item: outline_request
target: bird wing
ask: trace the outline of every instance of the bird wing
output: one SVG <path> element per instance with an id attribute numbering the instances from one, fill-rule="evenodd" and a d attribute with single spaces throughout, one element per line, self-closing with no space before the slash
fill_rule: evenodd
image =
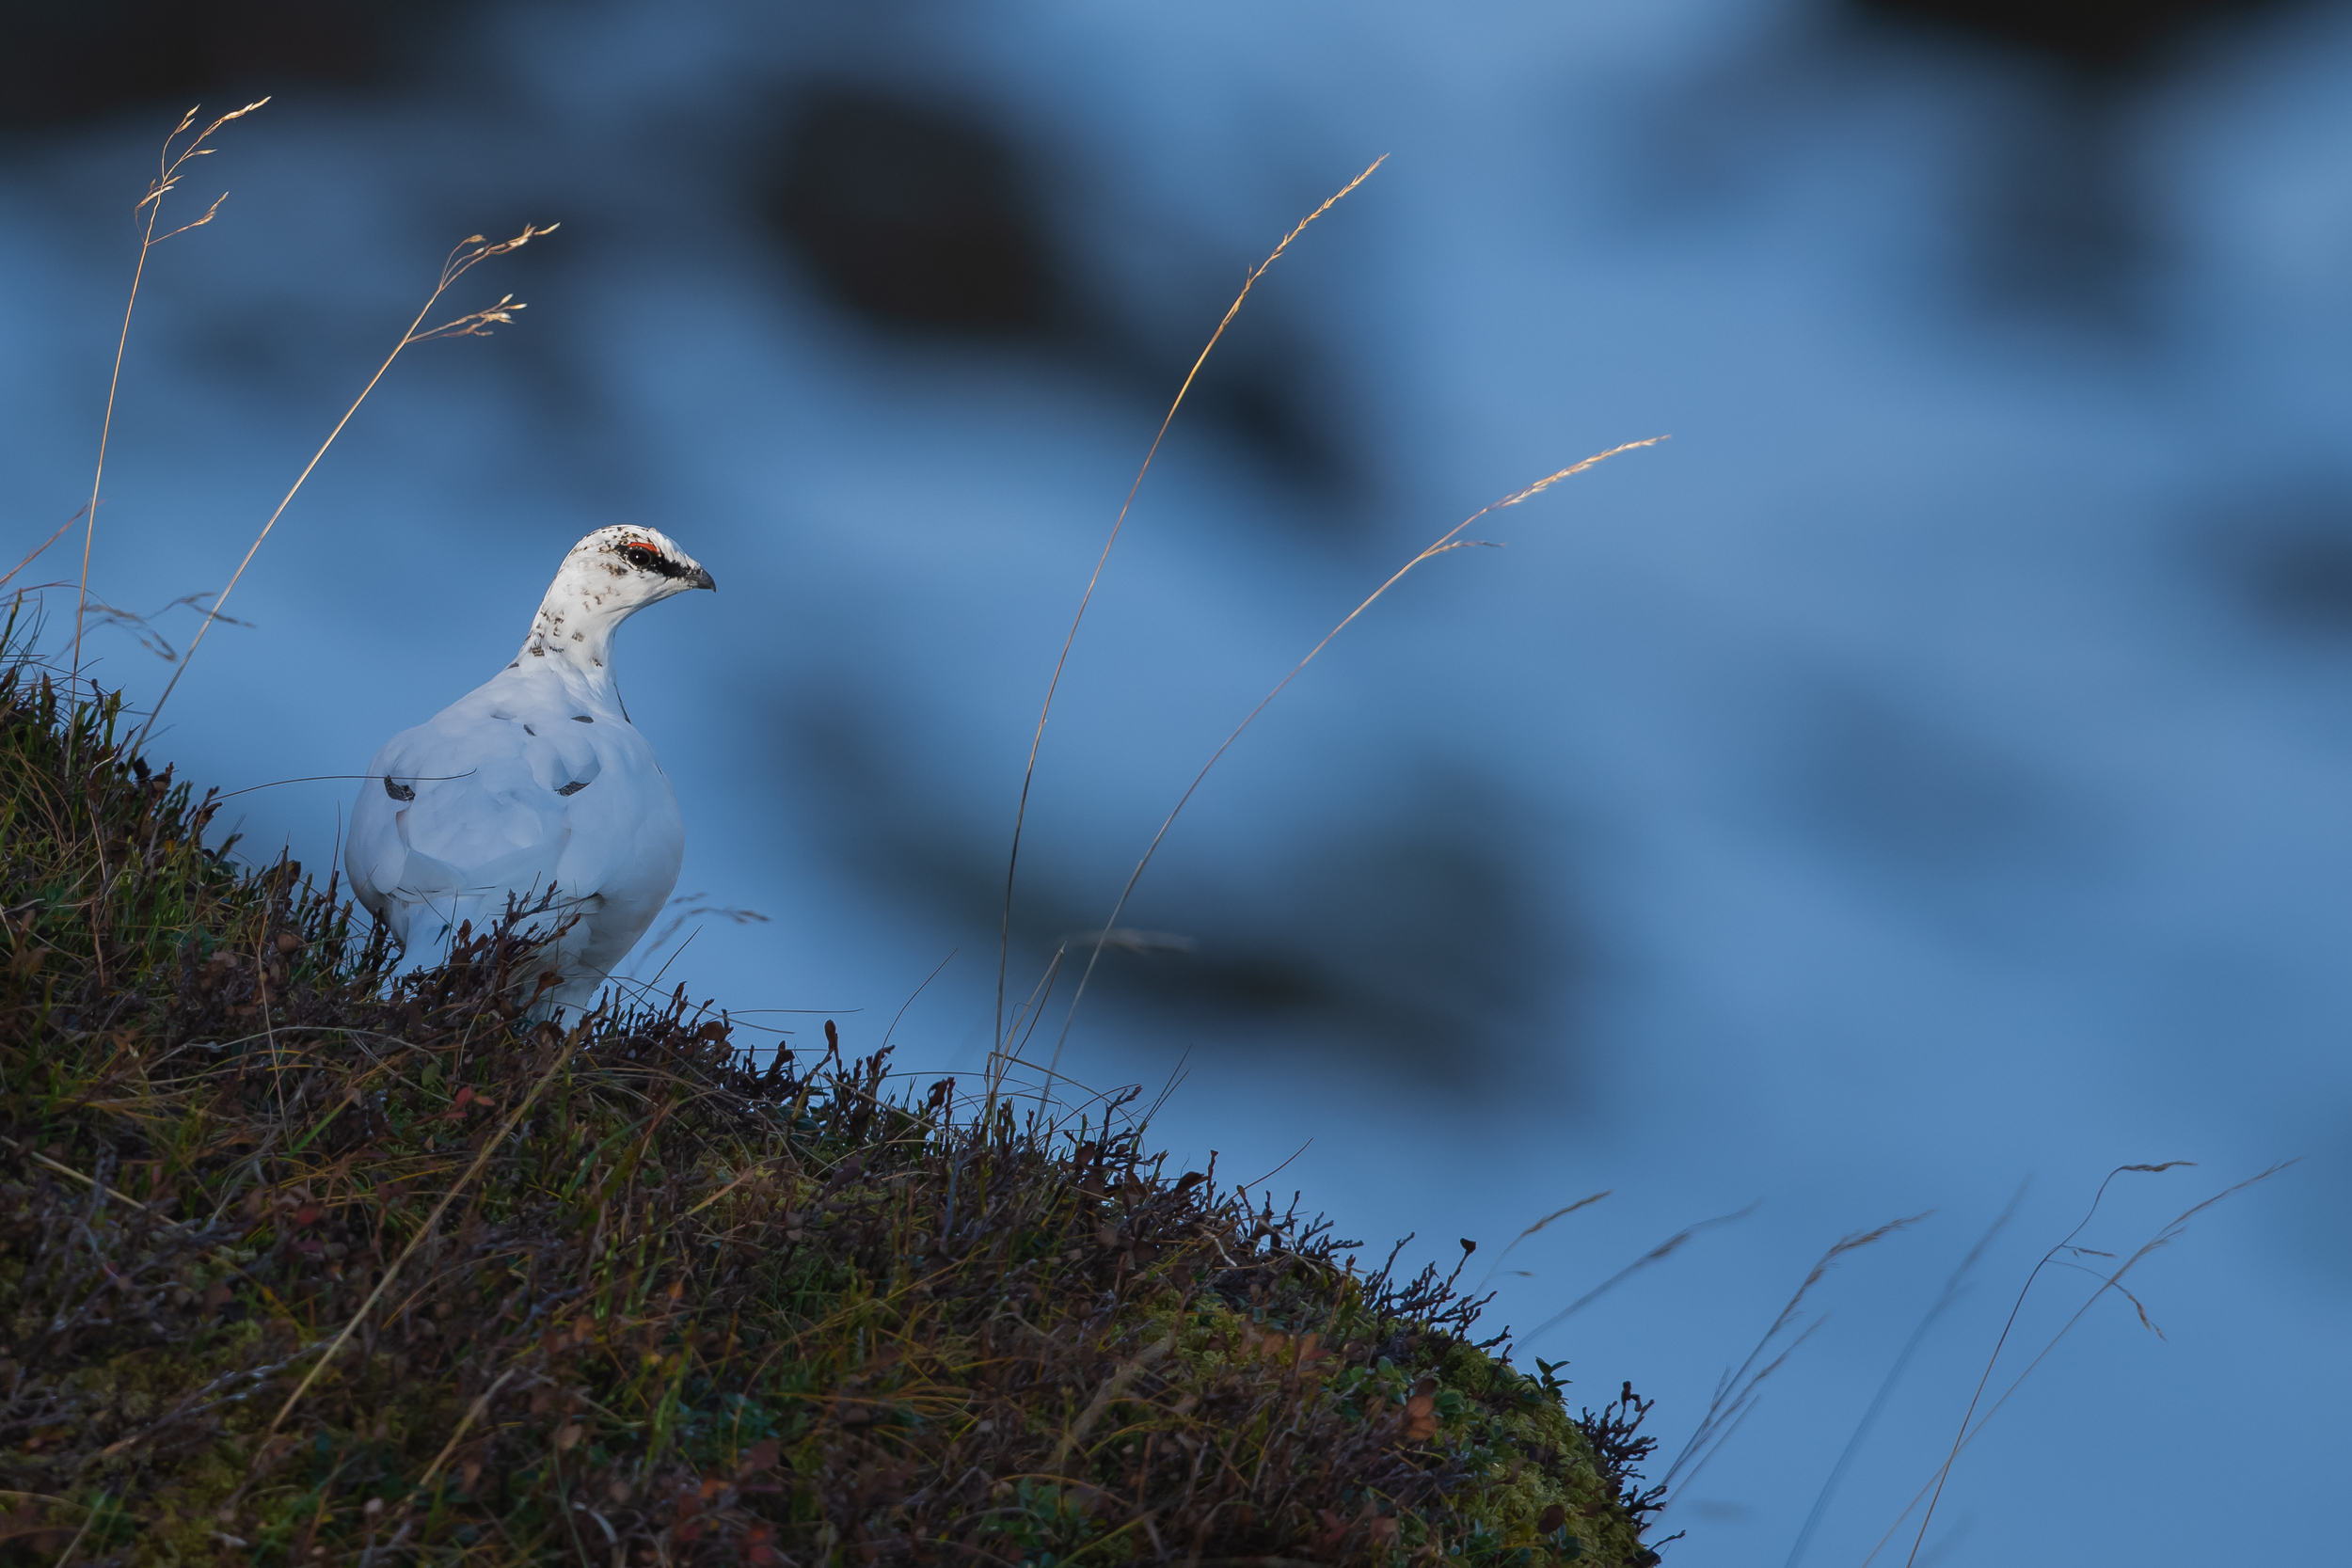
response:
<path id="1" fill-rule="evenodd" d="M 458 922 L 501 914 L 508 895 L 533 899 L 554 883 L 567 834 L 566 750 L 580 750 L 595 773 L 592 748 L 564 748 L 560 736 L 537 735 L 521 720 L 501 718 L 462 703 L 388 742 L 371 765 L 354 816 L 347 863 L 356 893 L 379 915 L 390 921 L 405 944 Z M 420 928 L 428 909 L 437 915 L 430 929 Z"/>
<path id="2" fill-rule="evenodd" d="M 627 721 L 582 726 L 601 763 L 591 785 L 567 800 L 570 834 L 563 847 L 555 873 L 557 884 L 568 894 L 593 894 L 596 901 L 570 942 L 580 967 L 600 978 L 611 972 L 656 919 L 675 889 L 683 858 L 683 829 L 675 795 L 643 736 Z"/>
<path id="3" fill-rule="evenodd" d="M 356 894 L 410 948 L 442 940 L 465 920 L 480 928 L 504 912 L 509 897 L 531 902 L 555 888 L 559 909 L 579 918 L 562 942 L 562 968 L 585 967 L 601 978 L 648 927 L 675 886 L 684 844 L 675 798 L 642 736 L 624 721 L 577 722 L 561 704 L 524 702 L 494 687 L 471 694 L 426 723 L 394 736 L 372 762 L 354 814 L 345 863 Z"/>

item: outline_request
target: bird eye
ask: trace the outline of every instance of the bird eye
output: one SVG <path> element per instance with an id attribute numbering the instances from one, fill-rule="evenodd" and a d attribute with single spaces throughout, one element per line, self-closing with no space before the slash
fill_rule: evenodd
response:
<path id="1" fill-rule="evenodd" d="M 647 569 L 653 568 L 660 560 L 658 553 L 649 546 L 642 544 L 631 544 L 622 547 L 620 552 L 632 565 Z"/>

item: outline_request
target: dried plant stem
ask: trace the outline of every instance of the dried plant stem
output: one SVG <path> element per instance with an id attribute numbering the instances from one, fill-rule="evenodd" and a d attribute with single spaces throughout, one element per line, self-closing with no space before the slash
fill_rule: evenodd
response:
<path id="1" fill-rule="evenodd" d="M 1694 1478 L 1729 1439 L 1755 1406 L 1759 1387 L 1827 1319 L 1820 1316 L 1796 1335 L 1769 1363 L 1758 1369 L 1757 1360 L 1791 1327 L 1809 1291 L 1823 1279 L 1841 1258 L 1929 1218 L 1925 1212 L 1842 1237 L 1821 1256 L 1739 1368 L 1724 1374 L 1704 1417 L 1661 1481 L 1667 1486 Z"/>
<path id="2" fill-rule="evenodd" d="M 490 307 L 427 329 L 422 324 L 446 292 L 481 261 L 510 252 L 561 226 L 527 226 L 516 239 L 486 245 L 479 233 L 458 243 L 447 258 L 436 286 L 410 325 L 311 457 L 268 517 L 229 581 L 215 598 L 202 623 L 133 743 L 143 745 L 156 720 L 241 577 L 303 484 L 405 349 L 414 343 L 448 338 L 486 335 L 490 323 L 511 323 L 514 311 L 526 308 L 508 295 Z"/>
<path id="3" fill-rule="evenodd" d="M 1872 1426 L 1889 1400 L 1893 1388 L 1937 1321 L 1965 1291 L 1964 1282 L 1990 1245 L 2014 1217 L 2026 1196 L 2029 1183 L 2022 1182 L 2007 1207 L 1994 1219 L 1948 1278 L 1946 1285 L 1887 1371 L 1872 1400 L 1824 1481 L 1793 1544 L 1784 1568 L 1798 1568 L 1837 1487 L 1859 1452 Z"/>
<path id="4" fill-rule="evenodd" d="M 1613 1188 L 1594 1194 L 1551 1212 L 1522 1230 L 1497 1256 L 1481 1281 L 1481 1289 L 1489 1280 L 1518 1244 L 1556 1221 L 1607 1198 L 1613 1195 Z"/>
<path id="5" fill-rule="evenodd" d="M 1559 482 L 1627 451 L 1655 445 L 1668 437 L 1661 436 L 1621 444 L 1556 471 L 1477 511 L 1408 561 L 1368 595 L 1326 635 L 1267 692 L 1216 750 L 1164 820 L 1134 869 L 1102 931 L 1090 945 L 1088 962 L 1073 994 L 1046 1072 L 1045 1094 L 1054 1081 L 1079 1005 L 1103 951 L 1139 879 L 1174 821 L 1224 754 L 1259 716 L 1334 639 L 1400 580 L 1423 562 L 1451 550 L 1485 542 L 1460 540 L 1459 535 L 1482 517 L 1527 500 Z"/>
<path id="6" fill-rule="evenodd" d="M 411 1489 L 403 1506 L 406 1507 L 427 1487 L 454 1451 L 473 1424 L 486 1413 L 492 1401 L 501 1389 L 523 1369 L 511 1366 L 498 1377 L 485 1391 L 473 1401 L 448 1440 Z"/>
<path id="7" fill-rule="evenodd" d="M 1915 1563 L 1948 1476 L 1962 1450 L 1983 1428 L 2084 1316 L 2111 1289 L 2138 1303 L 2120 1282 L 2139 1261 L 2180 1237 L 2187 1222 L 2201 1212 L 2297 1163 L 2291 1158 L 2227 1188 L 2181 1212 L 2107 1275 L 1979 1418 L 1975 1412 L 2026 1299 L 2042 1271 L 2065 1253 L 2086 1250 L 2075 1247 L 2074 1240 L 2096 1213 L 2108 1185 L 2119 1176 L 2130 1172 L 2158 1173 L 2195 1163 L 2184 1161 L 2118 1166 L 2104 1180 L 2085 1218 L 2038 1262 L 2019 1292 L 1965 1413 L 1951 1449 L 1930 1483 L 1919 1492 L 1864 1562 L 1866 1568 L 1901 1527 L 1902 1519 L 1926 1497 L 1927 1508 L 1905 1565 Z M 2155 1331 L 2143 1307 L 2138 1307 L 2142 1323 Z"/>
<path id="8" fill-rule="evenodd" d="M 87 1511 L 85 1519 L 79 1528 L 56 1560 L 54 1568 L 67 1568 L 73 1559 L 98 1515 L 99 1505 L 86 1505 Z"/>
<path id="9" fill-rule="evenodd" d="M 122 304 L 122 331 L 116 335 L 116 366 L 106 380 L 106 419 L 99 421 L 99 462 L 89 477 L 89 502 L 83 509 L 83 570 L 73 595 L 73 657 L 68 691 L 83 685 L 83 615 L 89 608 L 89 554 L 99 539 L 99 488 L 106 480 L 106 448 L 116 433 L 116 395 L 122 390 L 122 356 L 132 341 L 132 312 L 139 309 L 139 286 L 146 278 L 146 258 L 159 244 L 211 222 L 229 194 L 216 195 L 200 217 L 158 236 L 154 224 L 163 214 L 163 200 L 179 183 L 179 170 L 192 157 L 212 157 L 213 149 L 203 145 L 215 131 L 261 108 L 269 99 L 259 99 L 209 123 L 174 155 L 172 145 L 195 120 L 195 111 L 203 105 L 191 105 L 163 140 L 163 149 L 155 157 L 155 177 L 131 214 L 146 213 L 146 226 L 139 230 L 139 261 L 132 270 L 132 292 Z M 66 757 L 72 757 L 76 732 L 66 736 Z M 51 546 L 46 543 L 24 561 Z"/>
<path id="10" fill-rule="evenodd" d="M 1293 227 L 1267 256 L 1247 275 L 1241 288 L 1184 377 L 1162 421 L 1116 516 L 1057 658 L 1025 763 L 1009 852 L 1000 932 L 1000 958 L 992 1058 L 1003 1055 L 1007 1036 L 1004 1018 L 1010 918 L 1019 849 L 1039 752 L 1061 675 L 1096 587 L 1139 489 L 1170 426 L 1203 365 L 1239 312 L 1255 284 L 1309 226 L 1363 183 L 1387 159 L 1384 153 Z"/>
<path id="11" fill-rule="evenodd" d="M 184 1222 L 174 1220 L 109 1185 L 60 1163 L 12 1138 L 0 1134 L 0 1140 L 40 1165 L 81 1183 L 112 1199 L 153 1216 L 162 1223 L 179 1228 L 184 1228 Z"/>
<path id="12" fill-rule="evenodd" d="M 80 568 L 72 663 L 72 682 L 78 685 L 84 615 L 100 495 L 129 332 L 143 280 L 145 263 L 154 245 L 212 221 L 227 193 L 215 200 L 202 216 L 159 237 L 155 233 L 165 197 L 177 185 L 182 166 L 192 158 L 210 154 L 214 150 L 202 145 L 222 125 L 254 112 L 270 101 L 266 97 L 215 119 L 175 155 L 172 145 L 193 123 L 199 106 L 192 106 L 167 135 L 159 153 L 158 173 L 135 211 L 145 210 L 140 247 L 121 325 L 113 363 L 90 497 L 86 508 L 86 539 Z"/>
<path id="13" fill-rule="evenodd" d="M 71 668 L 72 683 L 77 686 L 84 617 L 87 597 L 88 571 L 94 545 L 94 528 L 123 359 L 127 347 L 128 334 L 143 277 L 144 265 L 153 243 L 152 233 L 160 209 L 160 201 L 149 205 L 133 282 L 126 304 L 113 364 L 90 498 L 84 510 L 87 517 L 85 547 L 81 558 Z"/>
<path id="14" fill-rule="evenodd" d="M 56 542 L 83 514 L 78 510 L 46 539 L 33 549 L 4 576 L 0 576 L 0 587 L 4 587 Z"/>
<path id="15" fill-rule="evenodd" d="M 1058 1473 L 1072 1449 L 1082 1444 L 1111 1404 L 1122 1395 L 1136 1376 L 1150 1369 L 1178 1347 L 1180 1332 L 1172 1327 L 1163 1338 L 1147 1346 L 1107 1378 L 1061 1437 L 1047 1468 Z"/>
<path id="16" fill-rule="evenodd" d="M 543 1072 L 494 1137 L 485 1140 L 472 1164 L 435 1206 L 421 1227 L 272 1419 L 255 1450 L 263 1453 L 278 1429 L 391 1286 L 409 1259 L 436 1233 L 442 1214 L 483 1169 L 521 1122 L 590 1032 L 586 1021 L 576 1026 L 553 1063 Z"/>

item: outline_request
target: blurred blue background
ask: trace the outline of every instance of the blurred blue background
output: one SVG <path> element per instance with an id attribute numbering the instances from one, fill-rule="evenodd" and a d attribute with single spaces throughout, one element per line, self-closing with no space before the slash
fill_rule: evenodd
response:
<path id="1" fill-rule="evenodd" d="M 640 966 L 775 1029 L 833 1018 L 866 1050 L 945 957 L 895 1038 L 910 1070 L 977 1072 L 992 1029 L 997 897 L 1025 746 L 1070 613 L 1164 405 L 1249 264 L 1375 154 L 1391 160 L 1266 276 L 1181 416 L 1111 560 L 1044 742 L 1014 923 L 1017 995 L 1065 935 L 1102 920 L 1150 834 L 1220 737 L 1317 637 L 1409 554 L 1480 505 L 1595 450 L 1672 433 L 1473 531 L 1509 545 L 1430 562 L 1348 631 L 1230 754 L 1173 832 L 1122 921 L 1194 946 L 1107 958 L 1064 1064 L 1089 1085 L 1186 1076 L 1156 1125 L 1179 1160 L 1301 1191 L 1373 1252 L 1486 1263 L 1539 1215 L 1602 1187 L 1615 1196 L 1522 1242 L 1489 1276 L 1492 1325 L 1530 1329 L 1682 1226 L 1756 1203 L 1532 1342 L 1596 1406 L 1632 1379 L 1671 1454 L 1819 1253 L 1841 1233 L 1932 1208 L 1918 1227 L 1847 1258 L 1807 1302 L 1832 1315 L 1664 1518 L 1677 1565 L 1783 1562 L 1853 1425 L 1948 1274 L 2026 1177 L 2027 1196 L 1896 1387 L 1802 1560 L 1858 1565 L 1936 1466 L 2020 1281 L 2120 1162 L 2201 1162 L 2122 1181 L 2082 1241 L 2126 1254 L 2192 1202 L 2289 1154 L 2303 1164 L 2201 1217 L 2130 1277 L 2165 1339 L 2112 1296 L 2094 1308 L 1961 1460 L 1920 1560 L 1947 1564 L 2338 1560 L 2352 1280 L 2352 7 L 2256 0 L 1651 0 L 1645 4 L 506 3 L 109 0 L 0 8 L 0 453 L 11 562 L 85 498 L 152 149 L 182 108 L 278 95 L 192 170 L 179 222 L 228 187 L 220 219 L 156 252 L 127 358 L 91 590 L 141 613 L 219 584 L 464 233 L 564 227 L 461 284 L 452 315 L 513 291 L 531 309 L 494 338 L 410 350 L 285 516 L 167 708 L 159 752 L 225 788 L 344 772 L 511 657 L 554 562 L 589 528 L 644 522 L 672 532 L 723 584 L 628 628 L 622 686 L 680 794 L 691 841 L 681 890 L 708 909 Z M 349 783 L 239 796 L 245 852 L 330 863 Z M 2018 1370 L 2096 1285 L 2063 1269 L 2039 1286 L 2003 1366 Z M 96 631 L 95 674 L 150 702 L 170 668 L 121 629 Z M 20 581 L 72 575 L 65 543 Z"/>

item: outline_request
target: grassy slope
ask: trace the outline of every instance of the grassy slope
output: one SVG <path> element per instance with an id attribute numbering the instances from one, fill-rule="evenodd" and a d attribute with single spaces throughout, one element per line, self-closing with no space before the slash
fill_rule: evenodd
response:
<path id="1" fill-rule="evenodd" d="M 745 1066 L 722 1020 L 675 1001 L 590 1022 L 567 1035 L 516 1021 L 506 980 L 528 955 L 479 941 L 440 970 L 393 981 L 342 904 L 285 863 L 248 875 L 200 845 L 211 808 L 120 749 L 109 709 L 69 714 L 40 673 L 17 661 L 0 672 L 0 1560 L 144 1562 L 1014 1563 L 1304 1560 L 1331 1563 L 1646 1564 L 1628 1409 L 1571 1419 L 1551 1376 L 1527 1377 L 1469 1338 L 1476 1308 L 1438 1277 L 1360 1274 L 1322 1226 L 1259 1207 L 1196 1173 L 1166 1173 L 1133 1125 L 1045 1127 L 941 1085 L 894 1096 L 881 1056 Z"/>

